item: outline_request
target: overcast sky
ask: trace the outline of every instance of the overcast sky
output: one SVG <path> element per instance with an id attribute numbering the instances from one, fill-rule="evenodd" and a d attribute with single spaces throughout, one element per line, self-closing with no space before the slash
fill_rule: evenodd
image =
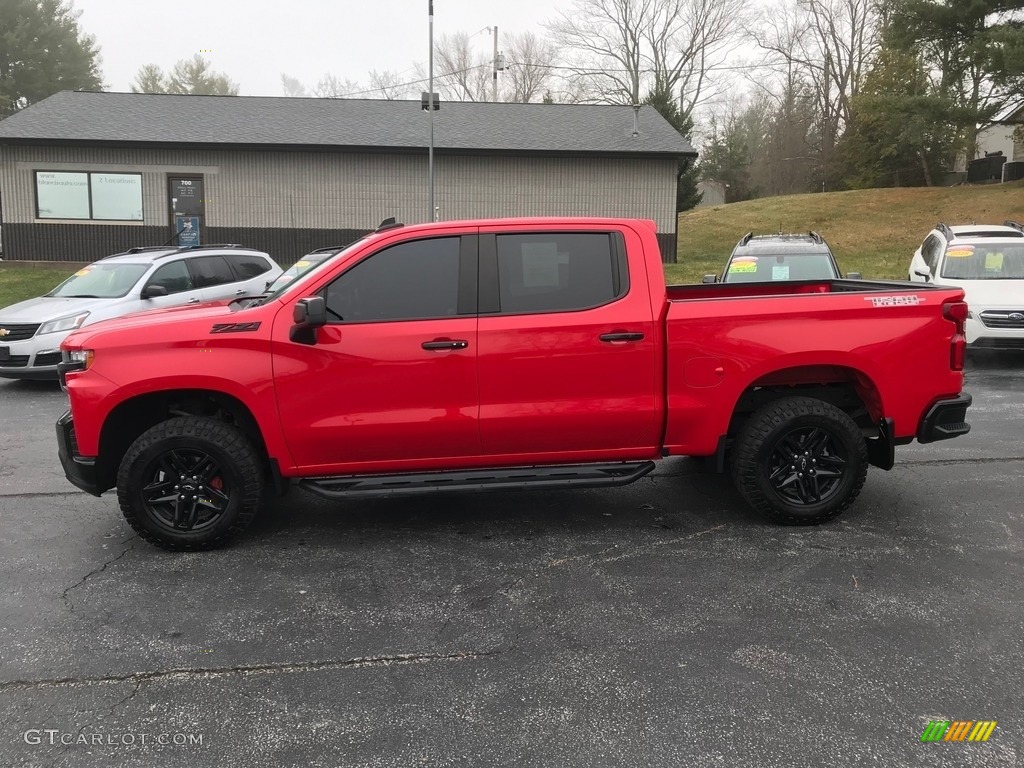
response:
<path id="1" fill-rule="evenodd" d="M 110 91 L 128 91 L 139 67 L 152 62 L 168 70 L 177 60 L 203 52 L 215 68 L 240 84 L 240 95 L 283 95 L 280 76 L 285 72 L 311 87 L 327 72 L 365 84 L 370 69 L 404 72 L 402 80 L 414 80 L 413 63 L 426 63 L 428 51 L 428 0 L 412 0 L 207 0 L 191 5 L 142 0 L 75 0 L 74 6 L 82 12 L 80 23 L 84 31 L 95 36 L 101 52 L 104 81 Z M 557 7 L 570 7 L 568 0 L 508 0 L 486 4 L 476 0 L 434 0 L 435 34 L 462 31 L 472 34 L 476 49 L 489 53 L 493 42 L 484 27 L 497 25 L 500 39 L 506 32 L 543 31 L 541 24 L 555 15 Z"/>

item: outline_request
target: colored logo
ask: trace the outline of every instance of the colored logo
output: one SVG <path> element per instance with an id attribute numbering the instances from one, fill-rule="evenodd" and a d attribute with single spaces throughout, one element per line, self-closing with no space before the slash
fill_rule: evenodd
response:
<path id="1" fill-rule="evenodd" d="M 983 742 L 988 740 L 997 725 L 997 721 L 930 721 L 919 739 L 923 742 L 959 741 Z"/>
<path id="2" fill-rule="evenodd" d="M 4 337 L 10 334 L 9 330 L 5 328 L 0 328 L 0 337 Z"/>

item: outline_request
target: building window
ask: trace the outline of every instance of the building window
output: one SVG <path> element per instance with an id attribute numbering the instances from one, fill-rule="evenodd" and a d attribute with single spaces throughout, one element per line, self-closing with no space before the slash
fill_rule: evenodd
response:
<path id="1" fill-rule="evenodd" d="M 143 221 L 142 186 L 142 175 L 135 173 L 35 171 L 38 219 L 66 219 L 124 221 Z"/>

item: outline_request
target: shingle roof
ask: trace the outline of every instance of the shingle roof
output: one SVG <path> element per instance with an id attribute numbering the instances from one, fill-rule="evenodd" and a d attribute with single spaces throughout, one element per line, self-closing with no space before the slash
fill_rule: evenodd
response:
<path id="1" fill-rule="evenodd" d="M 337 147 L 363 150 L 386 149 L 410 151 L 426 148 L 428 139 L 428 113 L 422 110 L 419 101 L 170 95 L 63 91 L 0 121 L 0 143 L 130 143 L 161 144 Z M 633 137 L 633 109 L 629 106 L 443 102 L 435 115 L 435 146 L 437 150 L 625 154 L 695 154 L 693 148 L 653 107 L 644 106 L 639 113 L 639 136 Z"/>

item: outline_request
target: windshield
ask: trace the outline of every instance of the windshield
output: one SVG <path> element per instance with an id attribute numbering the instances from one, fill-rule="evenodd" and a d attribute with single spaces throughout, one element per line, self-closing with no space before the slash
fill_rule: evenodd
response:
<path id="1" fill-rule="evenodd" d="M 723 282 L 764 282 L 794 280 L 830 279 L 839 277 L 834 270 L 832 261 L 828 253 L 816 253 L 756 255 L 737 255 L 728 265 Z"/>
<path id="2" fill-rule="evenodd" d="M 51 291 L 47 296 L 56 297 L 115 298 L 125 296 L 149 269 L 151 265 L 119 262 L 105 263 L 99 262 L 81 269 Z"/>
<path id="3" fill-rule="evenodd" d="M 966 280 L 1024 279 L 1024 245 L 994 243 L 987 245 L 952 245 L 947 248 L 941 272 L 942 277 Z"/>
<path id="4" fill-rule="evenodd" d="M 280 275 L 268 286 L 267 291 L 272 293 L 276 292 L 291 282 L 300 275 L 304 274 L 336 253 L 334 252 L 311 254 L 305 256 Z"/>

